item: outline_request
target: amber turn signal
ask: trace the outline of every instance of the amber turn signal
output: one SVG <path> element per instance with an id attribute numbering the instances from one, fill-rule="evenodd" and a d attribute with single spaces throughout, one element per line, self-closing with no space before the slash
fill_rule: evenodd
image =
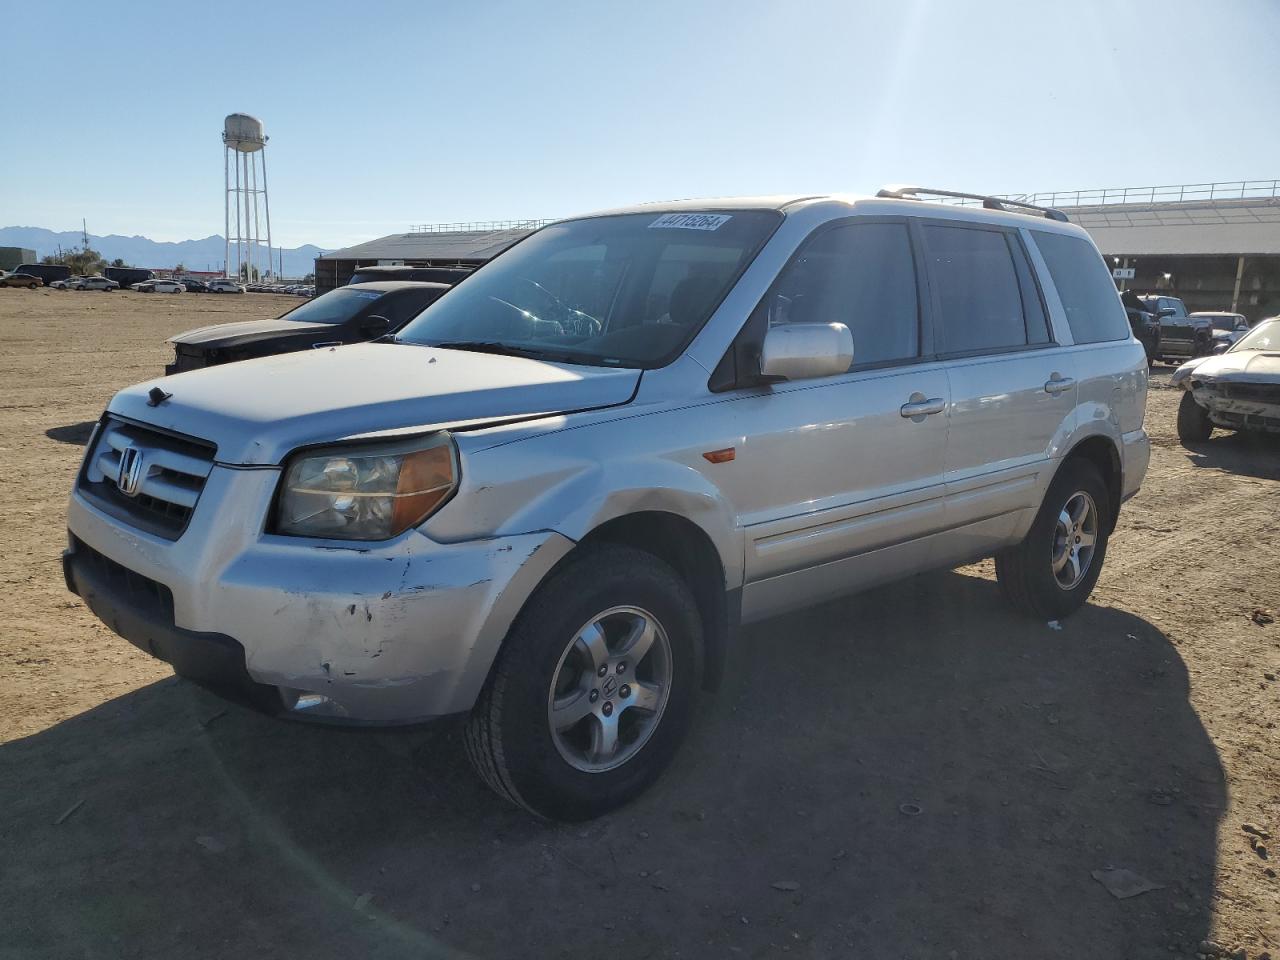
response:
<path id="1" fill-rule="evenodd" d="M 452 451 L 448 445 L 440 445 L 408 454 L 404 457 L 398 479 L 391 525 L 393 535 L 415 525 L 432 512 L 451 491 L 455 481 Z"/>

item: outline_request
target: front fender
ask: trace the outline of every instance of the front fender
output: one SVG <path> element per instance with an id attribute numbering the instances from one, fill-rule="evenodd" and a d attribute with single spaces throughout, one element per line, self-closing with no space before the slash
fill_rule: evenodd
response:
<path id="1" fill-rule="evenodd" d="M 1210 358 L 1204 357 L 1194 359 L 1183 364 L 1178 367 L 1171 376 L 1170 383 L 1173 386 L 1179 386 L 1185 389 L 1189 388 L 1188 381 L 1190 376 L 1205 360 Z"/>
<path id="2" fill-rule="evenodd" d="M 610 520 L 641 512 L 666 512 L 688 519 L 703 531 L 716 549 L 725 573 L 726 589 L 742 586 L 744 563 L 744 538 L 734 510 L 717 486 L 700 470 L 702 443 L 694 450 L 637 449 L 619 456 L 617 446 L 580 432 L 570 455 L 560 443 L 523 442 L 477 451 L 464 468 L 460 489 L 450 504 L 422 528 L 427 535 L 444 543 L 548 529 L 576 542 Z"/>
<path id="3" fill-rule="evenodd" d="M 744 575 L 744 535 L 737 523 L 736 514 L 717 487 L 692 465 L 669 460 L 614 460 L 587 474 L 581 475 L 554 492 L 546 527 L 578 541 L 596 528 L 612 520 L 642 512 L 670 513 L 685 518 L 699 527 L 715 547 L 725 573 L 726 589 L 741 587 Z M 539 514 L 535 512 L 526 522 L 537 523 Z"/>

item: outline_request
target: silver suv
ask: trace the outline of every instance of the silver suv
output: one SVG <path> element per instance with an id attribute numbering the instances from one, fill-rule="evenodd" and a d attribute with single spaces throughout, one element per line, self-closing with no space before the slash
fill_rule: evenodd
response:
<path id="1" fill-rule="evenodd" d="M 563 221 L 534 232 L 431 305 L 389 341 L 260 358 L 148 382 L 116 394 L 95 432 L 70 500 L 66 582 L 108 626 L 190 678 L 288 716 L 352 724 L 394 724 L 469 713 L 467 747 L 478 773 L 500 794 L 542 816 L 591 818 L 636 796 L 665 769 L 690 725 L 699 691 L 716 683 L 740 625 L 918 572 L 992 557 L 1008 600 L 1032 617 L 1063 618 L 1085 602 L 1099 574 L 1119 507 L 1141 485 L 1150 451 L 1143 425 L 1148 367 L 1102 259 L 1087 235 L 1055 211 L 924 202 L 906 187 L 873 197 L 767 197 L 641 206 Z"/>

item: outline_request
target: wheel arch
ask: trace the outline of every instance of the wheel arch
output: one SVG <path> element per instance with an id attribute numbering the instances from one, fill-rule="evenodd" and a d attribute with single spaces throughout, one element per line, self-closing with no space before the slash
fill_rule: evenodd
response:
<path id="1" fill-rule="evenodd" d="M 703 627 L 705 664 L 703 687 L 715 690 L 722 675 L 730 639 L 740 620 L 740 590 L 728 589 L 725 570 L 719 551 L 709 535 L 698 524 L 684 516 L 660 510 L 646 510 L 614 517 L 593 528 L 559 563 L 569 562 L 584 547 L 602 544 L 620 544 L 643 550 L 671 566 L 690 587 L 698 607 Z"/>
<path id="2" fill-rule="evenodd" d="M 1102 477 L 1108 493 L 1109 507 L 1106 519 L 1109 531 L 1114 530 L 1118 516 L 1122 496 L 1123 470 L 1119 449 L 1116 443 L 1111 437 L 1101 434 L 1093 434 L 1077 441 L 1063 458 L 1058 470 L 1070 460 L 1079 459 L 1094 464 Z"/>

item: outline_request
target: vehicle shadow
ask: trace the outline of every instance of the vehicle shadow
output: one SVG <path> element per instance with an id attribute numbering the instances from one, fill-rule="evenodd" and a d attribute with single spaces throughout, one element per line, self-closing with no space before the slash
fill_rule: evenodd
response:
<path id="1" fill-rule="evenodd" d="M 1280 480 L 1280 437 L 1252 432 L 1218 432 L 1208 441 L 1181 445 L 1193 466 L 1214 468 L 1238 475 L 1271 480 Z"/>
<path id="2" fill-rule="evenodd" d="M 925 576 L 745 630 L 719 694 L 709 697 L 690 742 L 657 788 L 623 811 L 585 825 L 538 823 L 482 788 L 466 766 L 455 723 L 401 732 L 346 732 L 282 723 L 230 705 L 176 679 L 155 684 L 0 749 L 0 900 L 11 912 L 0 956 L 536 957 L 805 956 L 1115 958 L 1190 956 L 1210 927 L 1217 826 L 1225 801 L 1223 774 L 1214 748 L 1187 700 L 1188 676 L 1174 646 L 1150 623 L 1120 610 L 1090 606 L 1055 630 L 1007 613 L 994 584 L 969 570 Z M 1110 867 L 1131 869 L 1162 889 L 1117 900 L 1090 873 Z"/>
<path id="3" fill-rule="evenodd" d="M 48 428 L 45 432 L 46 437 L 58 442 L 83 446 L 88 442 L 97 421 L 85 421 L 77 423 Z"/>

